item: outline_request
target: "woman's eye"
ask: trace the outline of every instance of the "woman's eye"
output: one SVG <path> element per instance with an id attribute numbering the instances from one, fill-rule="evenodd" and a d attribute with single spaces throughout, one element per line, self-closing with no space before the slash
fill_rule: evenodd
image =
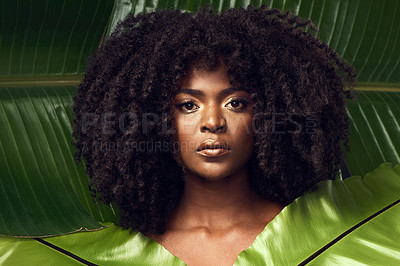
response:
<path id="1" fill-rule="evenodd" d="M 194 104 L 192 103 L 185 103 L 183 106 L 188 110 L 192 110 L 194 108 Z"/>
<path id="2" fill-rule="evenodd" d="M 192 112 L 199 108 L 197 105 L 192 102 L 182 102 L 184 103 L 179 103 L 175 106 L 178 106 L 176 107 L 183 111 L 188 112 Z"/>
<path id="3" fill-rule="evenodd" d="M 229 104 L 224 105 L 230 109 L 235 110 L 240 110 L 244 108 L 248 105 L 248 101 L 243 99 L 236 99 L 238 100 L 233 100 L 228 103 Z"/>

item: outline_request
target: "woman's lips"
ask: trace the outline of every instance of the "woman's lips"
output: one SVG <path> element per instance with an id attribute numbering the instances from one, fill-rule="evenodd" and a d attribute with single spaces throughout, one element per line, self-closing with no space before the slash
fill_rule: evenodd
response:
<path id="1" fill-rule="evenodd" d="M 229 153 L 230 151 L 230 147 L 224 142 L 219 140 L 213 139 L 206 139 L 197 147 L 196 152 L 201 155 L 205 157 L 212 158 L 220 157 L 225 155 Z"/>
<path id="2" fill-rule="evenodd" d="M 204 149 L 196 152 L 199 154 L 206 157 L 213 158 L 220 157 L 225 155 L 230 152 L 230 150 L 219 148 L 215 148 L 217 149 Z"/>

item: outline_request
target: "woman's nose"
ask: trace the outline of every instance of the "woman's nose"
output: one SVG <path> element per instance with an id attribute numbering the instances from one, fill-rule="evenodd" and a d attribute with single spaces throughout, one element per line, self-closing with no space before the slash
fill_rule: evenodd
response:
<path id="1" fill-rule="evenodd" d="M 227 128 L 227 125 L 226 120 L 223 115 L 221 110 L 220 110 L 216 107 L 209 107 L 208 109 L 203 112 L 201 120 L 200 129 L 201 132 L 208 132 L 217 133 L 226 132 Z"/>

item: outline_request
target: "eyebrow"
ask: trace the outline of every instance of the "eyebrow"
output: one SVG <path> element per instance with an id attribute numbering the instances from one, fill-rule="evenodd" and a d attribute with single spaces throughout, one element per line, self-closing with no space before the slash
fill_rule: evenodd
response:
<path id="1" fill-rule="evenodd" d="M 184 93 L 189 94 L 195 96 L 205 96 L 204 92 L 200 90 L 187 88 L 185 88 L 178 92 L 178 94 Z M 222 95 L 228 95 L 234 92 L 239 91 L 243 91 L 247 92 L 247 90 L 243 87 L 230 87 L 225 89 L 224 89 L 217 94 Z"/>

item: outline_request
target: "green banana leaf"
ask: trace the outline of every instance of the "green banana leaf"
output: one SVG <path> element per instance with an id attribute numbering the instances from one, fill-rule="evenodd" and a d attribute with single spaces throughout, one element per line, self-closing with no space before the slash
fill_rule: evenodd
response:
<path id="1" fill-rule="evenodd" d="M 73 159 L 72 134 L 72 98 L 85 67 L 88 56 L 97 48 L 106 28 L 114 2 L 106 1 L 31 1 L 6 1 L 0 1 L 0 28 L 0 200 L 3 204 L 0 210 L 0 234 L 30 237 L 63 234 L 83 230 L 91 230 L 104 228 L 98 221 L 117 221 L 116 217 L 111 208 L 100 203 L 94 202 L 88 189 L 88 179 L 83 165 L 76 165 Z"/>
<path id="2" fill-rule="evenodd" d="M 400 240 L 400 173 L 400 164 L 393 168 L 390 163 L 385 163 L 364 177 L 354 176 L 344 180 L 326 181 L 320 183 L 317 191 L 305 194 L 289 205 L 269 223 L 248 249 L 240 253 L 234 265 L 304 265 L 309 263 L 316 265 L 394 265 L 400 263 L 400 250 L 398 244 Z M 64 261 L 66 255 L 71 253 L 84 262 L 105 265 L 185 265 L 183 262 L 154 241 L 137 232 L 133 232 L 112 226 L 100 231 L 51 237 L 41 240 L 47 248 L 31 239 L 19 239 L 3 237 L 0 242 L 0 253 L 6 254 L 2 261 L 11 265 L 18 265 L 28 260 L 39 264 L 50 260 L 55 264 Z M 30 256 L 26 257 L 27 246 L 31 252 Z"/>
<path id="3" fill-rule="evenodd" d="M 400 92 L 390 91 L 359 91 L 357 98 L 357 103 L 349 102 L 347 109 L 348 114 L 351 124 L 351 133 L 349 139 L 351 150 L 345 154 L 347 164 L 349 169 L 352 174 L 363 175 L 371 171 L 382 162 L 391 162 L 395 164 L 400 163 Z"/>
<path id="4" fill-rule="evenodd" d="M 94 1 L 70 0 L 66 1 L 48 0 L 38 0 L 34 1 L 18 0 L 13 1 L 1 0 L 0 5 L 1 18 L 0 29 L 0 75 L 2 83 L 6 81 L 16 84 L 20 84 L 21 78 L 26 80 L 30 84 L 39 77 L 44 81 L 48 80 L 59 81 L 67 78 L 75 78 L 74 83 L 78 83 L 80 78 L 75 75 L 84 73 L 88 56 L 99 46 L 99 42 L 106 28 L 113 5 L 113 1 L 104 0 Z"/>
<path id="5" fill-rule="evenodd" d="M 0 134 L 0 199 L 4 204 L 1 208 L 0 234 L 24 236 L 40 236 L 53 235 L 84 230 L 91 230 L 104 227 L 96 221 L 111 220 L 100 215 L 107 215 L 111 217 L 109 208 L 99 211 L 91 198 L 87 186 L 88 182 L 82 164 L 79 168 L 74 162 L 72 148 L 70 143 L 72 138 L 71 123 L 72 116 L 71 107 L 73 88 L 60 86 L 49 89 L 39 87 L 29 88 L 23 87 L 11 89 L 0 88 L 0 110 L 2 114 L 0 118 L 1 129 Z"/>

